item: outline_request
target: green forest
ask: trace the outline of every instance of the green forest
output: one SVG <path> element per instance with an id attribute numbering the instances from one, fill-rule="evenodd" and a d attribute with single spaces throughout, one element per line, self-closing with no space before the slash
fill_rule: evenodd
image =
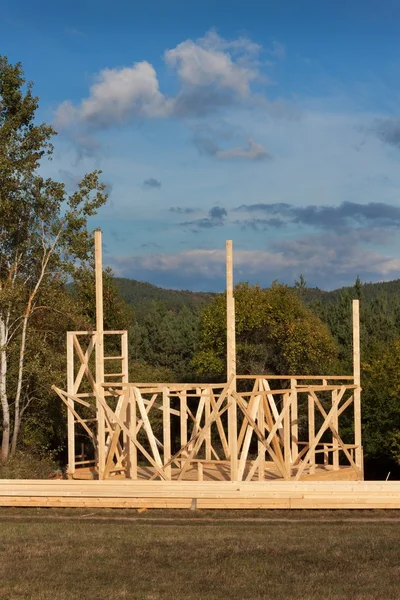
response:
<path id="1" fill-rule="evenodd" d="M 65 460 L 66 440 L 66 414 L 50 385 L 66 388 L 66 331 L 94 328 L 93 234 L 89 220 L 107 201 L 107 192 L 100 170 L 86 174 L 72 192 L 64 184 L 41 175 L 41 165 L 52 156 L 54 131 L 50 125 L 37 122 L 38 98 L 34 95 L 32 84 L 26 82 L 22 67 L 0 56 L 0 436 L 1 440 L 0 477 L 19 475 L 21 459 L 33 470 L 62 466 Z M 361 362 L 363 441 L 367 478 L 398 478 L 400 461 L 400 280 L 383 283 L 363 283 L 357 278 L 353 286 L 329 292 L 307 287 L 304 276 L 290 286 L 275 281 L 267 290 L 242 282 L 235 287 L 238 372 L 242 374 L 352 374 L 351 299 L 359 297 L 361 306 Z M 222 381 L 225 377 L 225 294 L 199 293 L 161 289 L 148 283 L 114 277 L 107 268 L 104 272 L 105 329 L 128 329 L 129 337 L 131 381 Z"/>

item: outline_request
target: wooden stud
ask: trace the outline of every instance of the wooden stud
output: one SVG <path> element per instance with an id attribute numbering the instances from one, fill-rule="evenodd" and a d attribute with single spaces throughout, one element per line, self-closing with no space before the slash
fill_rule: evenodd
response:
<path id="1" fill-rule="evenodd" d="M 254 433 L 252 422 L 255 422 L 256 416 L 258 412 L 258 408 L 261 400 L 262 399 L 260 395 L 254 396 L 254 401 L 252 402 L 250 410 L 246 411 L 247 425 L 246 432 L 244 438 L 242 450 L 239 461 L 238 465 L 237 480 L 241 481 L 243 478 L 250 446 L 251 439 Z"/>
<path id="2" fill-rule="evenodd" d="M 286 470 L 290 475 L 292 459 L 291 454 L 291 411 L 290 411 L 292 399 L 292 395 L 289 392 L 283 395 L 283 406 L 286 413 L 283 422 L 284 444 L 284 457 Z"/>
<path id="3" fill-rule="evenodd" d="M 181 447 L 186 446 L 188 439 L 188 434 L 187 423 L 188 419 L 187 406 L 187 393 L 185 389 L 179 394 L 180 404 L 180 443 Z"/>
<path id="4" fill-rule="evenodd" d="M 332 459 L 333 469 L 337 471 L 339 470 L 339 445 L 337 440 L 334 436 L 332 440 L 333 446 Z M 337 406 L 333 413 L 332 423 L 337 431 L 339 427 L 339 423 L 338 406 L 336 401 L 338 390 L 332 390 L 332 406 Z"/>
<path id="5" fill-rule="evenodd" d="M 96 394 L 96 401 L 98 424 L 98 471 L 99 479 L 103 479 L 105 466 L 105 419 L 104 410 L 101 402 L 99 396 L 104 400 L 104 392 L 101 385 L 104 380 L 104 326 L 103 303 L 103 283 L 102 260 L 102 232 L 96 229 L 95 234 L 95 278 L 96 300 L 96 374 L 95 378 L 97 387 Z"/>
<path id="6" fill-rule="evenodd" d="M 355 453 L 355 461 L 362 474 L 363 472 L 363 456 L 362 443 L 361 420 L 361 404 L 360 369 L 360 328 L 359 305 L 359 299 L 354 299 L 352 304 L 353 306 L 353 369 L 354 383 L 357 387 L 354 391 L 354 440 L 357 447 Z"/>
<path id="7" fill-rule="evenodd" d="M 166 475 L 168 479 L 171 479 L 171 474 L 172 474 L 170 461 L 171 457 L 171 429 L 170 406 L 170 402 L 169 391 L 167 387 L 164 387 L 162 391 L 163 405 L 163 446 L 164 470 Z"/>
<path id="8" fill-rule="evenodd" d="M 258 451 L 258 456 L 257 460 L 258 470 L 258 480 L 263 482 L 265 474 L 265 463 L 266 449 L 264 445 L 259 439 L 257 443 Z M 261 434 L 265 437 L 265 423 L 264 404 L 261 398 L 260 400 L 258 409 L 257 420 L 257 424 L 260 430 Z M 250 478 L 252 478 L 252 473 Z"/>
<path id="9" fill-rule="evenodd" d="M 136 398 L 132 388 L 128 389 L 124 392 L 129 394 L 129 429 L 131 433 L 131 437 L 129 441 L 129 474 L 130 478 L 136 480 L 138 476 L 138 462 L 137 447 L 135 443 L 137 440 L 137 421 Z"/>
<path id="10" fill-rule="evenodd" d="M 73 412 L 74 406 L 74 402 L 69 396 L 68 401 L 67 421 L 68 433 L 68 477 L 72 477 L 75 472 L 75 420 Z M 75 394 L 76 391 L 74 385 L 74 360 L 73 335 L 69 331 L 67 334 L 67 391 L 71 394 Z"/>
<path id="11" fill-rule="evenodd" d="M 293 464 L 296 460 L 298 455 L 298 433 L 299 429 L 298 422 L 298 403 L 297 380 L 295 379 L 291 379 L 291 399 L 292 397 L 291 406 L 291 444 L 292 460 Z"/>
<path id="12" fill-rule="evenodd" d="M 154 460 L 159 467 L 163 466 L 157 445 L 156 439 L 152 430 L 151 426 L 145 406 L 140 392 L 141 391 L 134 387 L 134 391 L 136 398 L 137 406 L 139 409 L 143 423 L 144 428 L 146 432 L 151 449 L 153 454 Z"/>
<path id="13" fill-rule="evenodd" d="M 205 440 L 205 456 L 206 460 L 211 460 L 212 454 L 212 428 L 210 427 L 207 432 Z M 205 416 L 206 422 L 209 418 L 211 413 L 211 409 L 210 390 L 204 390 L 205 400 Z"/>
<path id="14" fill-rule="evenodd" d="M 235 308 L 233 290 L 233 257 L 232 240 L 226 241 L 226 296 L 227 318 L 227 380 L 231 382 L 230 390 L 236 391 L 236 345 L 235 322 Z M 238 458 L 237 435 L 237 409 L 236 402 L 232 401 L 228 413 L 228 438 L 231 466 L 231 480 L 234 481 L 238 478 Z"/>
<path id="15" fill-rule="evenodd" d="M 309 451 L 310 455 L 308 460 L 310 467 L 310 473 L 315 473 L 315 451 L 313 449 L 315 437 L 315 412 L 314 399 L 310 392 L 308 395 L 308 435 Z M 336 406 L 336 403 L 333 405 Z"/>

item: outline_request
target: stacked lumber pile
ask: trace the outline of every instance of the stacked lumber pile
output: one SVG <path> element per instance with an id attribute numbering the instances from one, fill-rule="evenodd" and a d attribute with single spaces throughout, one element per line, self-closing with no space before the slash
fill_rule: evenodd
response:
<path id="1" fill-rule="evenodd" d="M 127 508 L 196 508 L 234 509 L 238 508 L 295 509 L 400 509 L 400 482 L 358 481 L 296 481 L 240 482 L 218 481 L 213 482 L 149 481 L 110 480 L 100 481 L 22 480 L 0 480 L 0 506 L 40 507 Z"/>

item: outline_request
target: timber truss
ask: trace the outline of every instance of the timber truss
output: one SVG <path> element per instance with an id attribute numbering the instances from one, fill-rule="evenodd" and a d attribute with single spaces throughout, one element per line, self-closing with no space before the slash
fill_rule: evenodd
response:
<path id="1" fill-rule="evenodd" d="M 268 375 L 236 375 L 235 324 L 232 266 L 232 243 L 227 241 L 227 383 L 129 383 L 128 340 L 127 331 L 103 331 L 101 231 L 95 233 L 96 251 L 96 331 L 67 332 L 67 390 L 52 386 L 68 409 L 68 473 L 70 478 L 82 478 L 178 481 L 250 481 L 317 479 L 363 479 L 363 463 L 361 437 L 361 406 L 358 299 L 353 301 L 353 350 L 354 368 L 352 376 Z"/>
<path id="2" fill-rule="evenodd" d="M 90 470 L 94 476 L 104 479 L 118 476 L 135 480 L 216 480 L 243 481 L 275 479 L 298 479 L 317 474 L 326 478 L 362 479 L 362 447 L 353 440 L 345 442 L 339 432 L 339 420 L 348 426 L 357 417 L 354 400 L 360 391 L 353 377 L 329 376 L 321 377 L 239 376 L 224 384 L 187 384 L 131 383 L 127 382 L 127 332 L 103 332 L 120 340 L 121 353 L 117 356 L 104 356 L 105 364 L 121 363 L 120 372 L 104 373 L 104 381 L 97 385 L 92 356 L 96 349 L 96 332 L 68 332 L 68 390 L 54 389 L 68 408 L 69 476 L 75 477 Z M 76 442 L 83 439 L 83 450 L 77 455 Z"/>

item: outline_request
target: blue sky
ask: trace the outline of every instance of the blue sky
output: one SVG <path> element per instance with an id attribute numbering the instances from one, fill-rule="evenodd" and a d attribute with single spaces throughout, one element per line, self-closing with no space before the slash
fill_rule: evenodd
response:
<path id="1" fill-rule="evenodd" d="M 53 162 L 43 166 L 45 173 L 65 182 L 72 191 L 80 175 L 100 167 L 111 192 L 109 201 L 90 225 L 104 231 L 105 260 L 118 275 L 145 280 L 165 287 L 220 291 L 224 284 L 224 240 L 233 238 L 235 253 L 235 279 L 268 285 L 275 279 L 291 284 L 302 272 L 309 284 L 329 289 L 354 282 L 357 275 L 367 282 L 400 277 L 400 117 L 399 113 L 400 69 L 400 3 L 396 0 L 336 2 L 306 1 L 171 0 L 142 2 L 87 0 L 59 3 L 47 1 L 3 0 L 0 21 L 0 51 L 13 62 L 21 61 L 41 100 L 40 118 L 53 123 L 58 131 Z"/>

